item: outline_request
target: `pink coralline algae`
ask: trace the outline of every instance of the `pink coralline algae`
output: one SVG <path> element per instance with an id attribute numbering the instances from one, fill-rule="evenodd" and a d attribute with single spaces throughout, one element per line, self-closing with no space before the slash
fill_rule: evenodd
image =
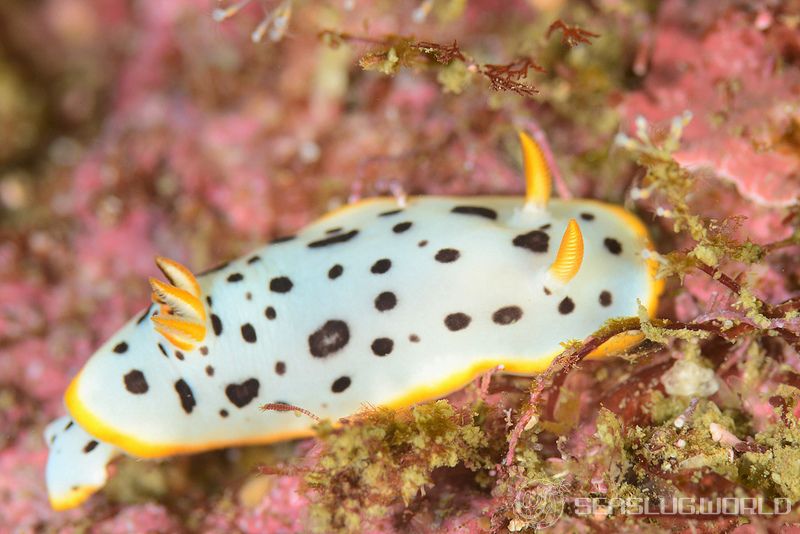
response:
<path id="1" fill-rule="evenodd" d="M 304 528 L 303 517 L 303 511 L 309 503 L 300 493 L 299 481 L 295 478 L 281 477 L 271 482 L 271 487 L 264 498 L 253 508 L 240 515 L 235 522 L 235 526 L 243 532 L 277 532 L 284 531 L 299 532 Z"/>
<path id="2" fill-rule="evenodd" d="M 642 115 L 652 122 L 665 121 L 689 109 L 695 118 L 685 132 L 683 148 L 675 154 L 677 161 L 690 168 L 710 168 L 714 174 L 733 183 L 744 198 L 766 206 L 791 206 L 800 197 L 800 158 L 796 133 L 800 120 L 800 68 L 795 64 L 783 62 L 780 55 L 800 47 L 796 22 L 787 11 L 776 15 L 761 9 L 746 10 L 733 7 L 712 7 L 682 0 L 669 0 L 661 6 L 652 42 L 652 58 L 642 89 L 626 96 L 622 107 L 629 122 Z"/>
<path id="3" fill-rule="evenodd" d="M 122 510 L 111 519 L 99 521 L 92 525 L 90 531 L 94 534 L 132 534 L 145 532 L 150 533 L 162 533 L 178 531 L 182 527 L 163 506 L 149 503 L 142 505 L 132 505 Z"/>
<path id="4" fill-rule="evenodd" d="M 797 262 L 800 180 L 800 39 L 797 2 L 517 0 L 421 0 L 412 3 L 178 0 L 1 0 L 0 10 L 0 533 L 277 532 L 524 532 L 556 512 L 553 533 L 595 530 L 734 532 L 787 529 L 798 513 L 777 517 L 648 518 L 648 523 L 601 508 L 583 517 L 557 499 L 592 495 L 600 499 L 746 495 L 800 501 L 798 414 L 800 410 L 800 266 Z M 372 196 L 518 194 L 524 190 L 516 137 L 519 128 L 546 142 L 557 194 L 625 203 L 645 220 L 660 254 L 653 257 L 669 278 L 657 319 L 625 318 L 607 325 L 584 344 L 566 339 L 562 360 L 538 378 L 491 373 L 439 403 L 392 415 L 368 411 L 336 431 L 322 424 L 317 440 L 214 452 L 156 463 L 120 459 L 111 485 L 77 510 L 53 512 L 44 487 L 44 425 L 64 412 L 62 392 L 95 348 L 149 302 L 147 278 L 156 274 L 153 256 L 167 255 L 200 271 L 297 229 L 349 200 Z M 647 337 L 625 360 L 582 361 L 588 344 L 631 330 Z M 674 395 L 668 377 L 676 361 L 708 377 L 715 387 Z M 689 111 L 693 118 L 666 149 L 670 121 Z M 651 138 L 614 147 L 615 133 L 632 140 L 644 122 Z M 420 430 L 441 436 L 435 447 L 420 446 Z M 439 446 L 459 461 L 427 457 Z M 390 446 L 374 436 L 391 431 L 400 437 Z M 380 481 L 402 479 L 407 493 Z M 517 80 L 519 65 L 532 66 Z"/>

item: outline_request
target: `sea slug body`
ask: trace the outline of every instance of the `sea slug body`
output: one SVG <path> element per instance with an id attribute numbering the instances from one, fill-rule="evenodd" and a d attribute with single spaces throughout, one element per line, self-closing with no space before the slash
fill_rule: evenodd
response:
<path id="1" fill-rule="evenodd" d="M 259 410 L 265 403 L 289 403 L 334 421 L 358 411 L 365 404 L 398 407 L 440 397 L 460 388 L 484 372 L 501 364 L 507 373 L 532 374 L 542 371 L 562 349 L 560 342 L 589 336 L 609 318 L 636 315 L 639 301 L 653 314 L 661 286 L 644 251 L 650 247 L 645 227 L 634 215 L 616 206 L 592 200 L 550 200 L 550 177 L 540 150 L 528 136 L 521 134 L 527 181 L 526 197 L 410 197 L 400 206 L 394 198 L 373 198 L 334 211 L 293 236 L 283 237 L 247 255 L 196 277 L 182 265 L 162 257 L 156 260 L 167 281 L 152 279 L 153 303 L 125 325 L 94 354 L 71 383 L 64 398 L 69 415 L 52 422 L 46 433 L 50 453 L 46 474 L 51 505 L 58 510 L 77 506 L 106 483 L 106 465 L 121 453 L 150 459 L 231 446 L 272 442 L 311 435 L 311 420 L 290 413 Z"/>

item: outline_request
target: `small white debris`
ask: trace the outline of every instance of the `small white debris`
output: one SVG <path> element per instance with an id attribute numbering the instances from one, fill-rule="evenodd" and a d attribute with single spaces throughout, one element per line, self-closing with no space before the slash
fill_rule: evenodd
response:
<path id="1" fill-rule="evenodd" d="M 635 140 L 623 133 L 618 133 L 614 139 L 614 143 L 618 146 L 632 151 L 636 149 L 638 145 Z"/>
<path id="2" fill-rule="evenodd" d="M 520 519 L 515 518 L 510 521 L 507 527 L 510 532 L 519 532 L 527 528 L 528 528 L 528 524 Z"/>
<path id="3" fill-rule="evenodd" d="M 674 396 L 707 397 L 712 395 L 717 392 L 719 388 L 719 384 L 713 370 L 705 367 L 692 360 L 679 360 L 662 376 L 661 381 L 669 395 Z"/>
<path id="4" fill-rule="evenodd" d="M 269 34 L 270 40 L 273 42 L 278 42 L 283 38 L 288 28 L 292 12 L 292 4 L 291 0 L 285 0 L 274 12 L 274 16 L 272 28 Z"/>
<path id="5" fill-rule="evenodd" d="M 252 42 L 259 43 L 268 31 L 269 39 L 273 42 L 278 42 L 284 37 L 287 30 L 292 13 L 292 0 L 284 0 L 280 5 L 268 13 L 262 20 L 251 35 Z"/>
<path id="6" fill-rule="evenodd" d="M 392 195 L 395 199 L 399 208 L 405 208 L 407 205 L 407 194 L 402 184 L 399 181 L 393 180 L 389 183 L 389 189 Z"/>
<path id="7" fill-rule="evenodd" d="M 659 206 L 659 207 L 656 208 L 656 215 L 660 217 L 667 218 L 672 218 L 674 214 L 672 210 L 665 208 Z"/>
<path id="8" fill-rule="evenodd" d="M 639 187 L 632 187 L 630 190 L 629 195 L 632 200 L 638 200 L 644 198 L 644 192 L 645 190 Z"/>
<path id="9" fill-rule="evenodd" d="M 18 210 L 26 207 L 30 200 L 30 196 L 25 185 L 27 178 L 23 173 L 12 173 L 8 175 L 0 177 L 0 204 L 11 210 Z"/>
<path id="10" fill-rule="evenodd" d="M 649 127 L 648 122 L 644 116 L 638 115 L 635 119 L 635 126 L 638 136 L 643 139 L 648 139 L 648 129 Z"/>
<path id="11" fill-rule="evenodd" d="M 538 416 L 535 415 L 534 414 L 526 424 L 524 428 L 525 431 L 530 430 L 534 428 L 538 422 Z"/>
<path id="12" fill-rule="evenodd" d="M 713 441 L 729 447 L 733 447 L 742 441 L 722 426 L 716 423 L 711 423 L 709 426 L 709 430 Z"/>
<path id="13" fill-rule="evenodd" d="M 219 8 L 215 9 L 212 13 L 212 19 L 217 22 L 221 22 L 235 15 L 243 8 L 249 4 L 251 0 L 242 0 L 234 4 L 225 8 Z"/>
<path id="14" fill-rule="evenodd" d="M 412 19 L 414 23 L 420 23 L 424 22 L 431 11 L 434 4 L 433 0 L 424 0 L 412 13 Z"/>
<path id="15" fill-rule="evenodd" d="M 300 159 L 303 163 L 310 164 L 316 162 L 320 158 L 321 150 L 318 144 L 313 141 L 305 141 L 300 143 L 298 152 Z"/>

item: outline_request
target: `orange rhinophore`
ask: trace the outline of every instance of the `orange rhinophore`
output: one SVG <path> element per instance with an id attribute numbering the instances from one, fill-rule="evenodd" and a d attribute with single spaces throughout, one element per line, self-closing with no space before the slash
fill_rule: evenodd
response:
<path id="1" fill-rule="evenodd" d="M 584 247 L 583 239 L 579 225 L 575 219 L 570 219 L 565 232 L 562 238 L 555 260 L 550 268 L 550 273 L 558 280 L 565 284 L 572 280 L 578 272 L 583 261 Z"/>
<path id="2" fill-rule="evenodd" d="M 159 313 L 152 316 L 151 320 L 155 325 L 156 331 L 163 335 L 169 342 L 178 348 L 185 350 L 190 350 L 205 339 L 207 318 L 204 304 L 201 300 L 201 292 L 200 287 L 196 279 L 188 269 L 175 261 L 162 257 L 156 257 L 156 264 L 172 284 L 169 284 L 151 277 L 149 281 L 153 291 L 152 296 L 152 301 L 160 304 Z"/>

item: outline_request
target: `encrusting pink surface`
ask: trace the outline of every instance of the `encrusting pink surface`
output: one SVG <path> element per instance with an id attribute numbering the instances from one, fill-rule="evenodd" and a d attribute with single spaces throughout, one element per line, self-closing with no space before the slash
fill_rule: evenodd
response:
<path id="1" fill-rule="evenodd" d="M 790 32 L 765 9 L 754 18 L 754 14 L 705 3 L 699 4 L 685 0 L 668 0 L 661 5 L 653 40 L 651 62 L 643 89 L 627 96 L 622 106 L 630 125 L 638 115 L 654 122 L 667 121 L 689 109 L 693 114 L 693 120 L 684 132 L 682 149 L 675 155 L 678 162 L 690 168 L 710 168 L 715 175 L 731 181 L 745 199 L 766 206 L 791 206 L 800 194 L 800 154 L 792 132 L 800 121 L 800 69 L 795 65 L 779 63 L 776 58 L 782 50 L 797 49 L 800 44 L 798 31 Z"/>
<path id="2" fill-rule="evenodd" d="M 41 435 L 46 422 L 63 413 L 62 395 L 68 383 L 97 346 L 149 302 L 147 277 L 156 275 L 153 257 L 164 254 L 199 270 L 241 254 L 275 236 L 290 233 L 352 197 L 404 191 L 415 194 L 519 194 L 523 189 L 513 128 L 535 123 L 548 133 L 571 190 L 619 202 L 599 184 L 613 183 L 620 192 L 633 182 L 635 170 L 601 163 L 617 130 L 630 132 L 638 115 L 656 125 L 688 110 L 694 114 L 676 158 L 684 166 L 709 168 L 691 207 L 707 217 L 744 216 L 734 236 L 762 244 L 790 237 L 793 229 L 783 222 L 800 193 L 800 74 L 796 60 L 778 64 L 776 57 L 800 49 L 800 34 L 781 10 L 722 8 L 712 1 L 666 0 L 651 21 L 642 15 L 633 24 L 612 9 L 601 8 L 586 25 L 602 35 L 591 46 L 602 47 L 617 29 L 629 62 L 634 56 L 630 27 L 642 25 L 651 38 L 647 66 L 635 89 L 602 70 L 580 79 L 581 55 L 562 53 L 533 82 L 542 92 L 532 99 L 491 92 L 477 80 L 461 94 L 445 93 L 433 70 L 403 69 L 392 77 L 359 69 L 358 59 L 371 48 L 367 43 L 329 47 L 316 34 L 327 27 L 379 40 L 387 34 L 415 34 L 419 39 L 459 45 L 489 63 L 504 63 L 532 49 L 554 19 L 580 13 L 570 2 L 561 14 L 537 8 L 545 2 L 470 1 L 461 17 L 442 23 L 432 15 L 418 24 L 411 21 L 415 3 L 393 6 L 354 1 L 354 9 L 314 2 L 296 3 L 285 39 L 254 44 L 249 37 L 264 13 L 257 1 L 220 25 L 210 15 L 220 4 L 210 0 L 45 0 L 0 6 L 0 74 L 23 72 L 34 88 L 13 97 L 22 101 L 40 99 L 48 119 L 32 126 L 36 142 L 0 163 L 0 532 L 305 532 L 308 504 L 298 477 L 274 476 L 268 485 L 248 485 L 257 475 L 231 476 L 182 496 L 143 494 L 134 502 L 101 493 L 79 509 L 56 514 L 48 505 L 44 483 L 45 447 Z M 685 322 L 694 319 L 715 297 L 721 307 L 732 299 L 719 284 L 702 273 L 688 275 L 684 286 L 670 285 L 661 313 Z M 796 246 L 779 253 L 756 273 L 759 296 L 773 303 L 797 296 Z M 499 506 L 487 491 L 438 523 L 441 532 L 483 532 L 487 513 Z M 667 238 L 671 221 L 646 215 L 662 251 L 692 246 L 686 238 Z M 590 81 L 607 90 L 599 104 L 580 91 Z M 749 410 L 766 422 L 772 407 L 753 397 Z M 594 124 L 598 105 L 617 117 L 606 125 Z M 596 431 L 591 416 L 574 433 L 587 439 Z M 586 412 L 596 408 L 596 397 L 585 391 L 579 403 Z M 194 476 L 204 467 L 193 459 L 180 468 Z M 429 529 L 427 515 L 409 524 Z M 503 395 L 489 394 L 485 401 L 499 405 Z M 393 531 L 397 525 L 387 519 L 381 531 Z M 215 458 L 233 471 L 235 460 Z M 5 57 L 4 39 L 13 44 Z"/>

